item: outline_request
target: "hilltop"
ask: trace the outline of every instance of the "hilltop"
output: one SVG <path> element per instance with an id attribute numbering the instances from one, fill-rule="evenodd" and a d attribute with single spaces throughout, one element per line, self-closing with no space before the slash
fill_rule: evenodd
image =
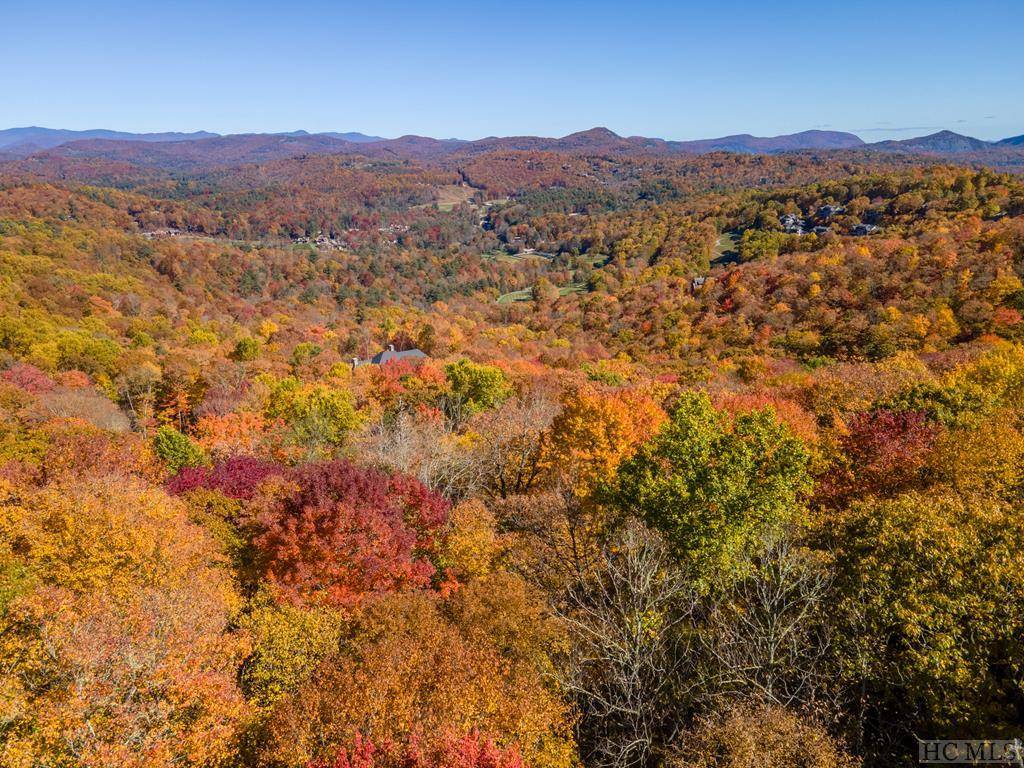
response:
<path id="1" fill-rule="evenodd" d="M 971 152 L 982 152 L 1001 142 L 991 143 L 971 137 L 944 130 L 925 136 L 903 140 L 878 142 L 869 147 L 887 151 L 927 152 L 945 154 Z"/>

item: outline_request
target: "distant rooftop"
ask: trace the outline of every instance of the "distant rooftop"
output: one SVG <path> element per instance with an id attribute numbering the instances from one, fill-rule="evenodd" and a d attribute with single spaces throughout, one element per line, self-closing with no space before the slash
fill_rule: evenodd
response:
<path id="1" fill-rule="evenodd" d="M 382 351 L 377 354 L 368 360 L 363 360 L 353 359 L 353 366 L 369 364 L 382 365 L 391 362 L 401 360 L 421 360 L 427 358 L 427 354 L 418 349 L 403 350 L 399 351 L 395 349 L 394 345 L 389 345 L 388 349 Z"/>
<path id="2" fill-rule="evenodd" d="M 418 349 L 414 349 L 401 351 L 396 351 L 392 345 L 389 349 L 381 352 L 371 358 L 371 362 L 378 365 L 382 365 L 395 360 L 412 359 L 422 359 L 428 357 L 425 353 Z"/>

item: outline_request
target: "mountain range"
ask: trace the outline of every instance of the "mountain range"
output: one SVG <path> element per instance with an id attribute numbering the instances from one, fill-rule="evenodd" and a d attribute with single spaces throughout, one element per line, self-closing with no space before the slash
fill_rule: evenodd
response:
<path id="1" fill-rule="evenodd" d="M 849 150 L 965 157 L 993 155 L 1007 156 L 1016 165 L 1024 155 L 1024 135 L 989 142 L 947 131 L 909 139 L 867 143 L 853 133 L 813 130 L 772 137 L 758 137 L 747 134 L 688 141 L 676 141 L 637 136 L 623 137 L 602 126 L 559 138 L 532 136 L 491 137 L 470 141 L 409 135 L 391 139 L 354 132 L 310 133 L 302 130 L 284 133 L 220 135 L 208 132 L 139 134 L 100 129 L 83 131 L 28 127 L 0 130 L 0 160 L 34 162 L 72 162 L 80 160 L 102 160 L 177 172 L 220 166 L 261 162 L 305 155 L 354 154 L 371 157 L 422 160 L 496 152 L 522 151 L 620 155 L 699 154 L 722 152 L 750 154 L 775 154 L 797 151 Z"/>
<path id="2" fill-rule="evenodd" d="M 217 133 L 205 131 L 186 132 L 134 133 L 105 129 L 71 130 L 31 126 L 0 130 L 0 151 L 7 154 L 25 156 L 73 142 L 96 140 L 126 142 L 175 143 L 227 137 Z M 313 134 L 303 130 L 273 134 L 255 134 L 262 136 L 272 136 L 284 138 L 303 138 L 316 135 L 353 143 L 375 142 L 384 141 L 383 137 L 368 135 L 356 132 L 328 132 Z M 244 134 L 231 137 L 248 136 Z"/>
<path id="3" fill-rule="evenodd" d="M 34 126 L 0 130 L 0 151 L 11 154 L 29 154 L 36 151 L 51 148 L 73 141 L 91 139 L 99 139 L 152 142 L 170 142 L 187 141 L 214 137 L 219 134 L 203 131 L 189 133 L 173 132 L 151 133 L 131 133 L 105 129 L 77 130 L 54 129 Z"/>

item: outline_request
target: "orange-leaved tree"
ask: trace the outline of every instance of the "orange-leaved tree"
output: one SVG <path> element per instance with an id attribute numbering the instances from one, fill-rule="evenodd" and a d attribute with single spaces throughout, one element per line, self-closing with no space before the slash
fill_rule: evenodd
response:
<path id="1" fill-rule="evenodd" d="M 239 602 L 217 549 L 202 529 L 188 521 L 185 506 L 138 480 L 108 477 L 31 489 L 4 486 L 0 492 L 0 548 L 4 577 L 0 657 L 5 673 L 3 763 L 13 765 L 88 765 L 100 768 L 212 764 L 225 758 L 247 708 L 236 685 L 236 667 L 245 648 L 227 629 Z"/>
<path id="2" fill-rule="evenodd" d="M 606 389 L 586 384 L 569 389 L 562 397 L 562 409 L 543 438 L 542 461 L 547 471 L 582 497 L 588 497 L 599 482 L 612 476 L 621 462 L 630 455 L 661 426 L 667 417 L 652 395 L 642 388 Z"/>

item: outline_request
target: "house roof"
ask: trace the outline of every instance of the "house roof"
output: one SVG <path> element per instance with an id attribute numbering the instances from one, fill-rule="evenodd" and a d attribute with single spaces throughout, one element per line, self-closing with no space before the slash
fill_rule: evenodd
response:
<path id="1" fill-rule="evenodd" d="M 426 358 L 428 356 L 419 349 L 415 349 L 400 351 L 390 349 L 380 352 L 369 361 L 374 364 L 382 365 L 395 360 L 417 360 Z"/>

